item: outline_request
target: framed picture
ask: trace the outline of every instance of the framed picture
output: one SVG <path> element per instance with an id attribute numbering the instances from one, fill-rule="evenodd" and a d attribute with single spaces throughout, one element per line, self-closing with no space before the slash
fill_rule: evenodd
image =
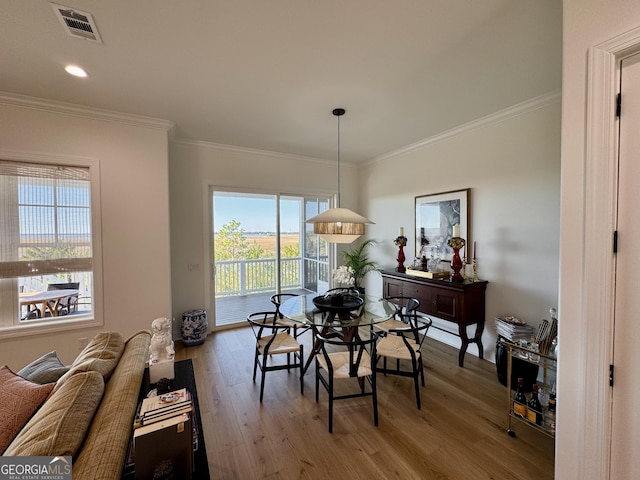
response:
<path id="1" fill-rule="evenodd" d="M 453 253 L 452 249 L 446 244 L 453 235 L 455 225 L 459 225 L 459 236 L 466 240 L 466 257 L 470 257 L 469 245 L 471 244 L 468 220 L 469 216 L 469 201 L 470 189 L 452 191 L 415 197 L 415 240 L 417 258 L 424 255 L 428 258 L 433 254 L 438 254 L 442 260 L 450 260 Z M 462 250 L 459 255 L 463 256 Z"/>

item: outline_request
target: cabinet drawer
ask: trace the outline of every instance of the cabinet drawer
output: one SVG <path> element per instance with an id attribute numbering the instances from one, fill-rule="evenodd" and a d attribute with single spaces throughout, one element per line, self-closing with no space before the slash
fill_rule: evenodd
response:
<path id="1" fill-rule="evenodd" d="M 383 288 L 384 293 L 384 297 L 403 296 L 403 283 L 386 280 L 385 278 Z"/>
<path id="2" fill-rule="evenodd" d="M 463 299 L 461 295 L 457 294 L 453 294 L 449 292 L 440 290 L 432 291 L 432 314 L 440 318 L 452 321 L 455 321 L 461 317 Z"/>

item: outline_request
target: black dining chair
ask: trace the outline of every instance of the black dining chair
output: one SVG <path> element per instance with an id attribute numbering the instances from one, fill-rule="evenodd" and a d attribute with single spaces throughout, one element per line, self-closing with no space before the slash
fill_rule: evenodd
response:
<path id="1" fill-rule="evenodd" d="M 287 318 L 280 312 L 280 306 L 288 299 L 293 298 L 300 295 L 283 293 L 280 294 L 276 294 L 271 296 L 270 300 L 276 306 L 275 316 L 277 324 L 286 326 L 293 330 L 293 337 L 296 338 L 301 334 L 308 330 L 310 327 L 302 325 L 300 323 Z"/>
<path id="2" fill-rule="evenodd" d="M 260 403 L 263 399 L 266 372 L 295 368 L 299 368 L 300 390 L 302 395 L 304 391 L 304 383 L 303 368 L 304 362 L 303 347 L 289 332 L 289 327 L 276 324 L 275 319 L 276 313 L 271 311 L 249 313 L 247 320 L 251 327 L 256 339 L 254 355 L 253 380 L 255 382 L 258 365 L 261 370 Z M 272 357 L 287 353 L 285 363 L 276 363 Z"/>
<path id="3" fill-rule="evenodd" d="M 410 377 L 414 380 L 417 408 L 421 409 L 420 389 L 418 380 L 420 377 L 422 386 L 425 387 L 423 356 L 421 349 L 429 328 L 432 324 L 432 319 L 419 315 L 414 311 L 409 314 L 405 313 L 401 314 L 402 321 L 398 321 L 398 328 L 388 328 L 385 336 L 380 339 L 376 347 L 375 371 L 379 373 Z M 388 368 L 386 359 L 396 359 L 395 368 Z M 383 367 L 378 366 L 381 357 L 383 361 Z M 411 368 L 405 368 L 406 363 L 410 363 Z"/>
<path id="4" fill-rule="evenodd" d="M 402 296 L 389 296 L 384 299 L 395 304 L 396 310 L 394 314 L 390 319 L 380 323 L 375 324 L 371 327 L 380 331 L 381 336 L 386 336 L 389 330 L 396 330 L 404 328 L 408 328 L 408 320 L 402 315 L 411 315 L 416 313 L 420 303 L 418 299 L 412 297 Z"/>
<path id="5" fill-rule="evenodd" d="M 374 332 L 368 339 L 360 339 L 357 334 L 339 337 L 316 335 L 320 343 L 320 352 L 316 356 L 316 402 L 319 402 L 319 387 L 321 383 L 328 393 L 329 404 L 328 421 L 328 429 L 331 434 L 333 430 L 333 419 L 334 401 L 356 397 L 371 396 L 373 405 L 374 425 L 378 427 L 378 414 L 375 365 L 377 336 Z M 335 395 L 335 381 L 357 379 L 359 385 L 357 391 Z M 371 388 L 366 388 L 368 383 Z"/>
<path id="6" fill-rule="evenodd" d="M 71 295 L 60 300 L 58 304 L 58 315 L 65 315 L 77 311 L 78 299 L 78 295 Z M 67 283 L 56 283 L 48 284 L 48 291 L 72 289 L 73 290 L 79 290 L 79 282 L 69 282 Z M 49 304 L 51 309 L 55 308 L 55 302 L 50 300 Z"/>

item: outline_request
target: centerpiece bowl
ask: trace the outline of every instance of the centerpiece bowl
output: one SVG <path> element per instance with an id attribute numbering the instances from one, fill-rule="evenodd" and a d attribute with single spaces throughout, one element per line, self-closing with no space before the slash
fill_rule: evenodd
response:
<path id="1" fill-rule="evenodd" d="M 364 304 L 364 298 L 350 294 L 332 294 L 330 295 L 321 295 L 313 298 L 312 300 L 317 309 L 324 311 L 328 311 L 336 313 L 345 312 L 350 312 L 359 308 Z"/>

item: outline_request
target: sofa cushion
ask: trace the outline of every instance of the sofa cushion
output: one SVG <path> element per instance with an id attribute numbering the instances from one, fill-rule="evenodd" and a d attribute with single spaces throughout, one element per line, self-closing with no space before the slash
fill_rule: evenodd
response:
<path id="1" fill-rule="evenodd" d="M 58 357 L 56 351 L 52 351 L 35 360 L 17 372 L 18 375 L 26 379 L 39 384 L 54 383 L 71 368 L 63 364 Z"/>
<path id="2" fill-rule="evenodd" d="M 76 358 L 72 364 L 70 370 L 62 376 L 56 385 L 56 391 L 73 375 L 80 372 L 95 371 L 99 372 L 103 377 L 105 383 L 107 382 L 118 363 L 124 349 L 125 342 L 121 334 L 116 332 L 101 332 L 95 336 Z"/>
<path id="3" fill-rule="evenodd" d="M 73 463 L 73 476 L 85 480 L 111 480 L 120 479 L 129 443 L 140 388 L 148 355 L 151 334 L 147 331 L 138 333 L 127 341 L 126 348 L 110 380 L 105 386 L 104 396 L 97 410 L 77 459 Z"/>
<path id="4" fill-rule="evenodd" d="M 2 366 L 0 372 L 0 452 L 4 452 L 7 447 L 29 419 L 47 397 L 53 388 L 54 384 L 41 385 L 22 378 L 10 370 L 7 366 Z"/>
<path id="5" fill-rule="evenodd" d="M 76 373 L 70 378 L 55 392 L 49 398 L 21 430 L 6 450 L 4 455 L 21 456 L 70 456 L 75 457 L 78 452 L 104 392 L 104 382 L 101 374 L 94 371 Z"/>

